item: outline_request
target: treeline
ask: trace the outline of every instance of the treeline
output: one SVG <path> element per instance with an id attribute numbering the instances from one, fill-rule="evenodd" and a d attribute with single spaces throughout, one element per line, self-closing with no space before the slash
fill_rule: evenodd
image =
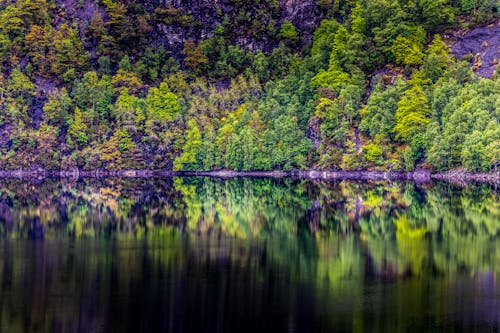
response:
<path id="1" fill-rule="evenodd" d="M 50 0 L 21 0 L 0 5 L 0 148 L 0 167 L 8 169 L 38 167 L 49 169 L 72 168 L 211 170 L 225 168 L 240 170 L 300 169 L 304 168 L 410 170 L 418 166 L 439 170 L 447 170 L 463 166 L 472 171 L 489 171 L 500 163 L 500 81 L 498 73 L 489 79 L 474 76 L 468 61 L 456 59 L 439 32 L 446 28 L 487 22 L 498 17 L 498 5 L 495 0 L 369 1 L 317 2 L 327 16 L 313 33 L 312 43 L 304 42 L 303 32 L 287 20 L 279 21 L 279 5 L 273 1 L 261 1 L 251 6 L 245 2 L 233 4 L 241 9 L 238 17 L 226 17 L 204 40 L 185 39 L 181 50 L 171 49 L 153 41 L 151 36 L 158 24 L 194 30 L 200 23 L 182 9 L 161 6 L 152 11 L 137 2 L 103 0 L 96 5 L 91 19 L 84 21 L 69 18 Z M 264 37 L 273 48 L 250 52 L 235 41 L 250 39 L 252 35 Z M 245 27 L 243 36 L 235 36 L 235 27 Z"/>

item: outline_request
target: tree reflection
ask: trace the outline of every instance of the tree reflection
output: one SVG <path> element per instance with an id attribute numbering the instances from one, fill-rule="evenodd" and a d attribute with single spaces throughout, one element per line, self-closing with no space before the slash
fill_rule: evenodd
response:
<path id="1" fill-rule="evenodd" d="M 500 273 L 500 202 L 498 192 L 486 185 L 473 185 L 463 188 L 444 183 L 435 183 L 422 186 L 411 183 L 369 183 L 313 181 L 294 179 L 235 179 L 225 180 L 193 177 L 169 179 L 119 179 L 85 180 L 70 184 L 48 180 L 34 184 L 16 180 L 3 180 L 0 192 L 0 328 L 13 332 L 28 329 L 34 331 L 89 331 L 104 327 L 108 331 L 167 330 L 185 328 L 198 329 L 197 322 L 216 326 L 225 323 L 222 314 L 228 312 L 240 317 L 278 316 L 284 311 L 292 313 L 294 320 L 309 313 L 322 329 L 358 330 L 369 324 L 375 330 L 404 330 L 409 319 L 423 324 L 428 316 L 448 313 L 459 299 L 476 296 L 452 293 L 462 275 L 472 278 L 475 285 L 495 294 L 494 282 Z M 428 304 L 428 293 L 443 296 Z M 309 295 L 314 295 L 314 303 L 302 308 Z M 277 320 L 275 330 L 286 329 Z M 191 319 L 189 313 L 206 315 Z M 151 321 L 151 315 L 167 319 Z M 138 322 L 128 318 L 133 312 Z M 24 313 L 17 311 L 22 303 Z"/>

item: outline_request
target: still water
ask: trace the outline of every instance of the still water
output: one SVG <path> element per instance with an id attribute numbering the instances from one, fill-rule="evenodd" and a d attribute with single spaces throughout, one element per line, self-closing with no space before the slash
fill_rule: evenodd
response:
<path id="1" fill-rule="evenodd" d="M 0 332 L 179 332 L 183 331 L 272 332 L 430 332 L 434 331 L 495 332 L 500 331 L 500 192 L 491 185 L 416 184 L 412 183 L 314 181 L 291 179 L 248 179 L 175 178 L 171 179 L 112 179 L 71 182 L 55 180 L 32 182 L 20 180 L 0 180 Z"/>

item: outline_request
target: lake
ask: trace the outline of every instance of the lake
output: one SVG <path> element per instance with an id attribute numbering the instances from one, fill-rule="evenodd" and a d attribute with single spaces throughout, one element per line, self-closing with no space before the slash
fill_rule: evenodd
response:
<path id="1" fill-rule="evenodd" d="M 205 177 L 159 179 L 102 179 L 33 181 L 14 179 L 0 179 L 0 332 L 172 332 L 193 331 L 248 332 L 387 332 L 478 331 L 495 332 L 500 330 L 500 191 L 492 185 L 482 184 L 455 185 L 448 183 L 316 181 L 300 179 L 237 178 L 224 180 Z"/>

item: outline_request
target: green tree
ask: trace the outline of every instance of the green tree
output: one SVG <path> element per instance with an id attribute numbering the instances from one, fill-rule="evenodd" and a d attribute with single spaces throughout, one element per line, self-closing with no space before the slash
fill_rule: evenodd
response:
<path id="1" fill-rule="evenodd" d="M 189 171 L 193 171 L 200 170 L 201 164 L 200 158 L 200 154 L 202 146 L 201 134 L 195 119 L 191 119 L 188 123 L 188 130 L 186 136 L 186 142 L 183 148 L 183 151 L 181 155 L 175 159 L 174 164 L 174 170 L 180 171 L 182 170 Z"/>
<path id="2" fill-rule="evenodd" d="M 407 85 L 401 80 L 396 84 L 385 87 L 380 83 L 376 85 L 374 90 L 371 94 L 366 107 L 361 112 L 362 120 L 360 124 L 360 129 L 364 132 L 370 134 L 372 137 L 379 136 L 385 141 L 389 141 L 393 132 L 393 128 L 395 127 L 395 116 L 400 98 Z"/>
<path id="3" fill-rule="evenodd" d="M 451 61 L 449 55 L 450 49 L 443 41 L 439 35 L 435 35 L 432 42 L 427 49 L 425 53 L 425 56 L 423 61 L 422 70 L 425 76 L 425 77 L 429 78 L 432 82 L 436 82 L 443 75 Z"/>
<path id="4" fill-rule="evenodd" d="M 310 147 L 310 142 L 305 136 L 298 126 L 296 117 L 291 117 L 283 115 L 274 120 L 274 136 L 276 144 L 273 148 L 272 153 L 272 160 L 275 168 L 286 170 L 290 170 L 294 168 L 302 169 L 305 165 L 305 155 Z"/>
<path id="5" fill-rule="evenodd" d="M 269 63 L 266 56 L 262 51 L 258 51 L 255 55 L 253 59 L 252 68 L 252 70 L 261 82 L 265 82 L 266 81 L 270 78 L 269 67 Z"/>
<path id="6" fill-rule="evenodd" d="M 71 27 L 64 23 L 56 32 L 53 41 L 55 60 L 52 64 L 51 68 L 53 75 L 62 75 L 71 70 L 78 70 L 85 69 L 88 64 L 89 56 L 88 52 L 85 51 L 82 41 L 79 36 L 79 32 L 75 30 L 75 28 Z"/>
<path id="7" fill-rule="evenodd" d="M 408 38 L 399 35 L 394 41 L 392 46 L 392 50 L 396 63 L 403 64 L 409 66 L 418 65 L 422 64 L 423 60 L 423 56 L 422 45 L 420 45 L 416 42 Z"/>
<path id="8" fill-rule="evenodd" d="M 225 167 L 235 170 L 242 170 L 243 166 L 243 151 L 242 142 L 238 134 L 233 134 L 235 135 L 230 136 L 226 153 L 226 158 Z"/>
<path id="9" fill-rule="evenodd" d="M 184 48 L 181 54 L 185 55 L 184 62 L 186 67 L 195 73 L 199 75 L 205 71 L 209 62 L 208 58 L 203 52 L 200 44 L 197 45 L 192 41 L 189 40 L 184 42 Z"/>
<path id="10" fill-rule="evenodd" d="M 162 123 L 168 121 L 173 121 L 180 112 L 180 106 L 178 101 L 178 97 L 170 90 L 166 82 L 162 82 L 158 88 L 154 87 L 149 90 L 146 100 L 147 101 L 148 121 L 157 122 Z"/>
<path id="11" fill-rule="evenodd" d="M 463 164 L 471 171 L 488 171 L 490 167 L 490 161 L 486 158 L 487 152 L 485 146 L 484 146 L 482 133 L 478 131 L 474 131 L 466 137 L 461 154 L 461 160 Z"/>
<path id="12" fill-rule="evenodd" d="M 116 119 L 119 126 L 125 127 L 130 130 L 136 131 L 142 128 L 145 122 L 146 118 L 146 101 L 143 99 L 129 94 L 125 91 L 122 91 L 118 97 L 112 109 L 113 110 L 114 118 Z"/>
<path id="13" fill-rule="evenodd" d="M 366 21 L 364 17 L 363 8 L 359 2 L 358 2 L 354 8 L 353 8 L 350 19 L 351 29 L 352 32 L 358 34 L 365 34 L 366 28 Z"/>
<path id="14" fill-rule="evenodd" d="M 31 81 L 28 76 L 22 73 L 19 68 L 14 68 L 11 73 L 8 80 L 7 85 L 7 90 L 10 96 L 14 98 L 19 98 L 24 99 L 27 103 L 31 103 L 31 98 L 34 96 L 36 87 Z"/>
<path id="15" fill-rule="evenodd" d="M 104 75 L 99 79 L 98 74 L 94 71 L 84 73 L 83 79 L 75 81 L 71 94 L 76 105 L 89 116 L 89 121 L 91 125 L 108 124 L 110 121 L 110 108 L 115 97 L 115 93 L 113 90 L 110 76 Z"/>
<path id="16" fill-rule="evenodd" d="M 328 66 L 328 64 L 335 36 L 340 24 L 336 20 L 332 19 L 330 20 L 323 20 L 315 31 L 314 34 L 313 43 L 311 53 L 313 59 L 316 66 L 320 66 L 323 67 Z"/>
<path id="17" fill-rule="evenodd" d="M 383 150 L 381 146 L 375 142 L 373 142 L 363 146 L 363 154 L 367 161 L 377 164 L 383 164 Z"/>
<path id="18" fill-rule="evenodd" d="M 431 112 L 426 95 L 421 87 L 417 85 L 415 85 L 406 91 L 405 91 L 399 102 L 395 117 L 396 124 L 394 130 L 396 134 L 396 138 L 401 140 L 410 142 L 418 134 L 420 134 L 425 131 L 427 125 L 429 124 Z"/>
<path id="19" fill-rule="evenodd" d="M 76 107 L 68 129 L 67 136 L 67 143 L 70 148 L 83 148 L 88 142 L 88 137 L 86 131 L 87 127 L 84 121 L 83 113 L 81 111 L 78 107 Z"/>
<path id="20" fill-rule="evenodd" d="M 497 0 L 461 0 L 460 2 L 462 10 L 467 13 L 471 15 L 476 22 L 485 22 L 489 20 L 493 17 L 495 12 L 498 12 L 499 5 Z"/>
<path id="21" fill-rule="evenodd" d="M 282 25 L 279 34 L 280 37 L 285 44 L 290 47 L 293 47 L 298 43 L 299 39 L 299 35 L 294 25 L 289 21 L 285 20 Z"/>
<path id="22" fill-rule="evenodd" d="M 43 110 L 45 115 L 45 119 L 46 123 L 50 125 L 55 125 L 61 127 L 67 122 L 71 108 L 72 108 L 73 102 L 65 88 L 62 88 L 60 92 L 57 92 L 50 94 L 47 103 L 43 106 Z"/>

